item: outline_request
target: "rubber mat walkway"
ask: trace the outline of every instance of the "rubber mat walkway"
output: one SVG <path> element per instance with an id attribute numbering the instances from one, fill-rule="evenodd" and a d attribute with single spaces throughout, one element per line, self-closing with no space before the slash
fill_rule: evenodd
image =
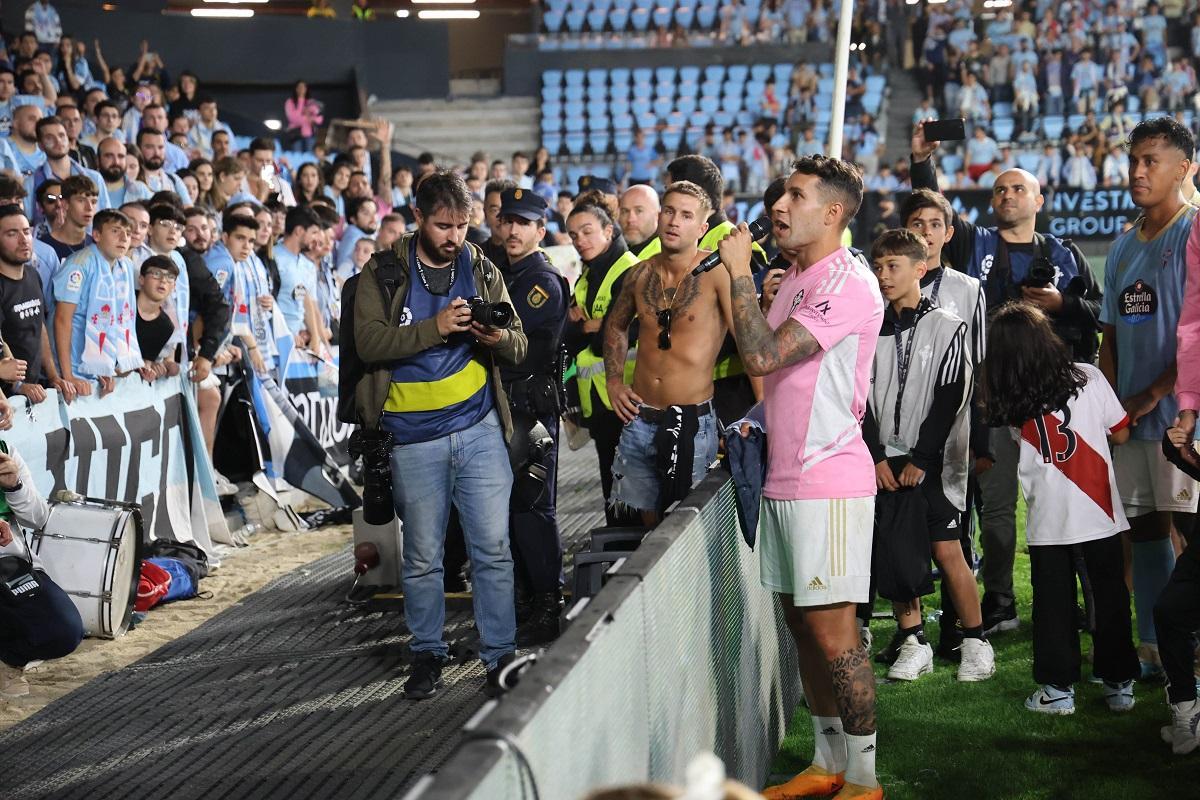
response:
<path id="1" fill-rule="evenodd" d="M 397 613 L 363 613 L 342 603 L 353 562 L 348 551 L 326 557 L 285 575 L 189 633 L 123 670 L 102 675 L 0 735 L 0 798 L 7 800 L 138 800 L 142 798 L 282 800 L 399 798 L 409 785 L 444 762 L 457 743 L 461 727 L 482 704 L 483 669 L 476 659 L 451 665 L 445 672 L 446 690 L 436 699 L 417 703 L 402 698 L 406 638 Z M 564 449 L 560 483 L 560 520 L 568 546 L 604 520 L 594 451 L 590 446 L 572 454 Z M 471 630 L 471 614 L 461 611 L 447 615 L 447 641 L 466 638 Z"/>

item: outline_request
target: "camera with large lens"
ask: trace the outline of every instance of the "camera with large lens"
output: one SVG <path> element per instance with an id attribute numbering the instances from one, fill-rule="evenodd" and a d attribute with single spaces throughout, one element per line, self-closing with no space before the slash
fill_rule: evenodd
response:
<path id="1" fill-rule="evenodd" d="M 472 321 L 495 328 L 505 329 L 511 326 L 514 316 L 514 310 L 512 304 L 505 302 L 490 303 L 478 295 L 467 299 L 471 314 Z"/>
<path id="2" fill-rule="evenodd" d="M 1026 277 L 1021 285 L 1031 288 L 1045 288 L 1050 286 L 1055 282 L 1056 272 L 1055 268 L 1051 262 L 1042 255 L 1033 259 Z"/>
<path id="3" fill-rule="evenodd" d="M 395 517 L 394 504 L 392 492 L 391 453 L 394 443 L 391 433 L 381 431 L 365 430 L 360 428 L 352 432 L 348 444 L 349 455 L 354 458 L 361 457 L 363 466 L 363 517 L 366 522 L 373 525 L 385 525 Z"/>

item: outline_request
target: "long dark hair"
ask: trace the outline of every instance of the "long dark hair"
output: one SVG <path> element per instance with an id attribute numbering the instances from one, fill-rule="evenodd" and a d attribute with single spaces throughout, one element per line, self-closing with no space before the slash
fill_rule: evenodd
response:
<path id="1" fill-rule="evenodd" d="M 1060 409 L 1087 383 L 1087 374 L 1073 359 L 1071 350 L 1054 331 L 1047 317 L 1040 309 L 1023 302 L 1008 302 L 993 313 L 988 329 L 988 353 L 983 363 L 979 401 L 988 425 L 1022 426 L 1026 421 Z"/>

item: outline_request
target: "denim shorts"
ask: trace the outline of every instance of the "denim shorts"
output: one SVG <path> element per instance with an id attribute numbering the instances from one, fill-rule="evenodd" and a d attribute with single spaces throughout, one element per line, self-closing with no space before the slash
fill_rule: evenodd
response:
<path id="1" fill-rule="evenodd" d="M 613 466 L 613 486 L 612 499 L 617 505 L 641 511 L 657 511 L 659 503 L 659 480 L 656 470 L 656 451 L 654 441 L 658 431 L 658 424 L 650 423 L 638 417 L 623 426 Z M 691 481 L 693 486 L 701 480 L 717 456 L 718 444 L 717 418 L 714 411 L 698 418 L 699 426 L 695 437 Z"/>

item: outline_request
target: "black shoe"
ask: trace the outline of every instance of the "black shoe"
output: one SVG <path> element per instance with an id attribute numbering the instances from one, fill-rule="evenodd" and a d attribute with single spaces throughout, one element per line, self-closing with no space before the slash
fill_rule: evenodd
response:
<path id="1" fill-rule="evenodd" d="M 510 685 L 500 686 L 500 676 L 505 667 L 511 664 L 515 659 L 515 653 L 507 653 L 499 658 L 494 667 L 487 671 L 484 687 L 484 693 L 490 697 L 498 697 L 516 685 L 515 676 L 509 675 Z"/>
<path id="2" fill-rule="evenodd" d="M 550 643 L 560 635 L 561 595 L 559 591 L 533 595 L 529 614 L 525 621 L 518 625 L 516 636 L 517 646 L 525 648 Z"/>
<path id="3" fill-rule="evenodd" d="M 1003 603 L 993 596 L 985 594 L 982 603 L 984 635 L 989 636 L 998 633 L 1017 629 L 1019 623 L 1015 604 L 1009 602 Z"/>
<path id="4" fill-rule="evenodd" d="M 406 698 L 415 700 L 426 699 L 434 696 L 444 685 L 440 675 L 446 660 L 434 653 L 423 652 L 417 654 L 411 669 L 409 679 L 405 682 L 404 693 Z"/>
<path id="5" fill-rule="evenodd" d="M 884 664 L 889 666 L 893 665 L 899 655 L 900 648 L 908 636 L 897 629 L 888 645 L 875 655 L 874 660 L 877 663 Z"/>
<path id="6" fill-rule="evenodd" d="M 956 631 L 944 633 L 939 637 L 939 641 L 934 655 L 946 661 L 954 663 L 961 663 L 961 646 L 964 637 L 960 631 Z"/>

